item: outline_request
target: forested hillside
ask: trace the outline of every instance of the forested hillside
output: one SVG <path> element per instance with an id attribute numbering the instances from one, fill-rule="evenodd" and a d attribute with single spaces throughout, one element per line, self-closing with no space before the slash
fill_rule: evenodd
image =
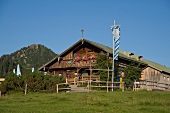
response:
<path id="1" fill-rule="evenodd" d="M 35 70 L 38 70 L 38 68 L 52 59 L 58 55 L 54 53 L 54 52 L 43 45 L 39 44 L 33 44 L 27 47 L 22 48 L 13 53 L 8 55 L 4 55 L 0 57 L 0 76 L 3 77 L 9 73 L 13 71 L 14 68 L 16 71 L 17 65 L 18 64 L 19 64 L 21 69 L 21 73 L 25 73 L 31 71 L 31 70 L 34 66 Z"/>

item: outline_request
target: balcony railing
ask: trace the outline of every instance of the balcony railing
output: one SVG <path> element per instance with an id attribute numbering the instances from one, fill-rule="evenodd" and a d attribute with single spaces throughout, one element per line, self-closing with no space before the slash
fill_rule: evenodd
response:
<path id="1" fill-rule="evenodd" d="M 61 62 L 56 64 L 52 67 L 50 68 L 63 68 L 76 67 L 88 67 L 93 66 L 91 67 L 95 66 L 95 62 L 87 61 L 82 61 L 78 62 L 74 61 L 63 61 Z"/>

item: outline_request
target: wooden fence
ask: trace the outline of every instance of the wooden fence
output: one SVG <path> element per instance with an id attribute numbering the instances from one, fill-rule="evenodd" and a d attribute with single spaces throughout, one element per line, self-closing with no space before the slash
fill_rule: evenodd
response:
<path id="1" fill-rule="evenodd" d="M 68 85 L 72 83 L 59 83 L 61 84 L 56 84 L 56 89 L 57 93 L 62 90 L 68 90 L 68 91 L 72 89 L 69 87 L 63 87 L 63 85 Z M 61 86 L 61 87 L 60 88 L 60 86 Z"/>
<path id="2" fill-rule="evenodd" d="M 121 89 L 123 93 L 124 91 L 124 82 L 113 82 L 113 86 L 112 87 L 112 82 L 110 81 L 93 81 L 88 80 L 84 81 L 77 81 L 73 82 L 65 83 L 56 84 L 56 89 L 57 93 L 62 90 L 71 90 L 71 86 L 70 88 L 69 85 L 73 84 L 79 86 L 80 85 L 87 84 L 87 88 L 89 91 L 88 92 L 93 88 L 106 88 L 106 89 L 108 93 L 109 89 L 113 88 L 114 90 L 117 89 Z M 67 85 L 68 87 L 62 87 L 63 85 Z"/>
<path id="3" fill-rule="evenodd" d="M 140 89 L 142 90 L 146 90 L 150 91 L 155 90 L 166 91 L 170 91 L 170 83 L 166 82 L 168 83 L 159 82 L 150 80 L 142 80 L 144 81 L 140 81 Z"/>

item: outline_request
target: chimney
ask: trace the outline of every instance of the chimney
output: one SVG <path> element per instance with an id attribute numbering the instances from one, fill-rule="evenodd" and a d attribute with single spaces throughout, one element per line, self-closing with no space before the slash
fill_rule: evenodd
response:
<path id="1" fill-rule="evenodd" d="M 143 56 L 139 56 L 138 59 L 138 60 L 142 60 L 143 58 Z"/>
<path id="2" fill-rule="evenodd" d="M 133 58 L 132 57 L 134 54 L 135 53 L 131 53 L 130 52 L 129 57 Z"/>

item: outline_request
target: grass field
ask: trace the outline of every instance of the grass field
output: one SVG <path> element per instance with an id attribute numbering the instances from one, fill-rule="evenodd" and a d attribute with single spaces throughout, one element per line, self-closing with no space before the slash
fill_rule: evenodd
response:
<path id="1" fill-rule="evenodd" d="M 123 92 L 110 92 L 108 93 L 104 92 L 82 93 L 55 93 L 51 94 L 39 93 L 29 93 L 28 95 L 24 96 L 23 94 L 19 93 L 14 94 L 5 96 L 0 98 L 0 113 L 153 113 L 151 112 L 158 113 L 170 113 L 170 92 L 152 92 L 142 91 L 134 92 L 130 91 L 127 91 Z"/>

